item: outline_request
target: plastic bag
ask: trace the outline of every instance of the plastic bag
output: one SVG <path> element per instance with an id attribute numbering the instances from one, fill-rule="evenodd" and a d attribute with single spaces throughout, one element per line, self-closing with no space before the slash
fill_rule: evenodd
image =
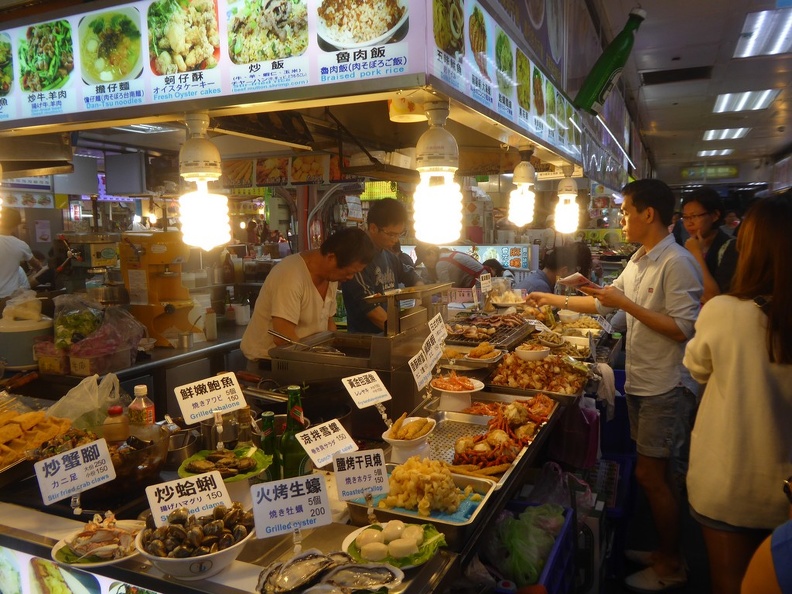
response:
<path id="1" fill-rule="evenodd" d="M 54 297 L 55 307 L 55 320 L 54 324 L 55 344 L 59 349 L 69 349 L 71 345 L 80 341 L 95 331 L 101 325 L 103 313 L 99 303 L 77 294 L 67 294 Z"/>
<path id="2" fill-rule="evenodd" d="M 122 404 L 119 381 L 116 375 L 110 372 L 101 378 L 98 374 L 84 378 L 80 383 L 48 409 L 47 414 L 51 416 L 71 419 L 74 426 L 81 429 L 86 429 L 102 424 L 107 416 L 107 409 L 111 406 Z"/>
<path id="3" fill-rule="evenodd" d="M 109 355 L 120 351 L 130 349 L 130 363 L 134 362 L 137 355 L 137 348 L 140 341 L 145 336 L 146 328 L 127 311 L 120 307 L 109 307 L 105 310 L 102 322 L 98 329 L 80 341 L 71 346 L 70 355 L 78 357 L 93 357 Z"/>
<path id="4" fill-rule="evenodd" d="M 38 299 L 35 291 L 25 290 L 26 291 L 16 292 L 12 298 L 8 300 L 2 313 L 2 317 L 7 319 L 39 321 L 42 317 L 41 311 L 42 307 L 42 302 Z"/>
<path id="5" fill-rule="evenodd" d="M 590 512 L 596 502 L 596 498 L 587 483 L 573 474 L 565 471 L 555 462 L 546 462 L 540 475 L 528 496 L 528 501 L 538 504 L 552 504 L 567 507 L 574 506 L 579 521 L 583 520 Z M 570 491 L 574 491 L 574 501 Z"/>
<path id="6" fill-rule="evenodd" d="M 578 406 L 572 406 L 568 408 L 550 437 L 548 448 L 548 455 L 551 459 L 576 468 L 592 468 L 599 457 L 599 440 L 600 434 L 599 413 L 595 407 L 590 407 L 586 398 L 581 398 Z"/>

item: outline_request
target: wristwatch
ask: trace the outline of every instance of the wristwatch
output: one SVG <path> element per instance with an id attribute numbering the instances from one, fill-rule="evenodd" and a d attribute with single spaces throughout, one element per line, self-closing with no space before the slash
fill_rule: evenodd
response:
<path id="1" fill-rule="evenodd" d="M 791 505 L 792 503 L 792 476 L 789 476 L 784 482 L 783 490 L 787 497 Z"/>

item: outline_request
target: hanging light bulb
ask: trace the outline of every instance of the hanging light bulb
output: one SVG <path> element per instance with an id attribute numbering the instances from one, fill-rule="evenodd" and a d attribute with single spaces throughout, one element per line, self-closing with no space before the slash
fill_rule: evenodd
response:
<path id="1" fill-rule="evenodd" d="M 454 174 L 458 168 L 459 156 L 458 145 L 453 135 L 444 128 L 449 112 L 448 102 L 429 102 L 425 106 L 430 128 L 421 136 L 416 145 L 416 168 L 420 174 L 420 182 L 416 188 L 413 198 L 415 237 L 424 243 L 439 244 L 453 242 L 460 237 L 462 226 L 462 196 L 459 185 L 454 180 Z"/>
<path id="2" fill-rule="evenodd" d="M 558 189 L 558 202 L 556 206 L 554 220 L 555 230 L 560 233 L 567 234 L 572 233 L 577 230 L 579 223 L 579 208 L 576 201 L 578 189 L 575 181 L 565 172 L 566 177 L 559 182 Z"/>
<path id="3" fill-rule="evenodd" d="M 228 242 L 231 238 L 227 196 L 208 192 L 208 182 L 218 179 L 221 175 L 220 154 L 215 145 L 206 138 L 209 121 L 208 113 L 204 111 L 186 115 L 185 121 L 188 132 L 188 138 L 182 146 L 179 155 L 180 174 L 187 181 L 196 183 L 197 189 L 180 197 L 179 208 L 184 243 L 208 250 Z"/>
<path id="4" fill-rule="evenodd" d="M 514 169 L 513 182 L 517 188 L 510 193 L 508 219 L 518 227 L 523 227 L 533 221 L 535 208 L 535 193 L 532 188 L 535 182 L 535 171 L 529 160 L 534 150 L 520 151 L 521 161 Z"/>

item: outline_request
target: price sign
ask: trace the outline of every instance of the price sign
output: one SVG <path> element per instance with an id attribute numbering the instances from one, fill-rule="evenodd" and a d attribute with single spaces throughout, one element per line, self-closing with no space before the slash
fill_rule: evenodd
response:
<path id="1" fill-rule="evenodd" d="M 441 315 L 437 314 L 436 316 L 432 318 L 429 322 L 429 327 L 430 331 L 435 338 L 439 342 L 443 342 L 447 338 L 448 334 L 446 326 L 444 321 Z"/>
<path id="2" fill-rule="evenodd" d="M 167 524 L 167 516 L 173 511 L 182 507 L 188 508 L 189 514 L 198 517 L 209 515 L 214 507 L 222 505 L 230 509 L 233 503 L 219 470 L 207 473 L 150 486 L 145 489 L 154 522 L 157 527 Z"/>
<path id="3" fill-rule="evenodd" d="M 103 438 L 61 453 L 35 463 L 34 468 L 43 502 L 48 505 L 76 494 L 93 488 L 115 479 L 116 475 L 110 456 L 106 440 Z"/>
<path id="4" fill-rule="evenodd" d="M 256 533 L 259 539 L 293 532 L 298 529 L 313 528 L 332 523 L 332 517 L 325 477 L 321 473 L 252 485 L 251 492 Z"/>
<path id="5" fill-rule="evenodd" d="M 417 386 L 418 390 L 422 390 L 427 385 L 431 379 L 431 371 L 434 366 L 429 364 L 425 354 L 422 349 L 413 357 L 408 362 L 410 368 Z"/>
<path id="6" fill-rule="evenodd" d="M 442 356 L 442 342 L 436 338 L 434 334 L 430 334 L 425 340 L 422 346 L 422 350 L 426 357 L 427 364 L 430 370 L 434 367 Z"/>
<path id="7" fill-rule="evenodd" d="M 297 438 L 316 467 L 322 467 L 330 463 L 334 454 L 357 451 L 359 448 L 344 427 L 336 418 L 296 434 Z"/>
<path id="8" fill-rule="evenodd" d="M 482 293 L 486 294 L 490 292 L 492 289 L 491 273 L 482 273 L 479 277 L 480 284 Z"/>
<path id="9" fill-rule="evenodd" d="M 613 333 L 613 328 L 610 322 L 604 317 L 600 315 L 595 315 L 594 318 L 599 324 L 604 331 L 609 334 Z"/>
<path id="10" fill-rule="evenodd" d="M 337 454 L 333 457 L 334 473 L 339 499 L 343 501 L 363 497 L 367 492 L 376 495 L 389 493 L 389 483 L 385 463 L 384 453 L 382 449 L 357 451 L 353 454 Z"/>
<path id="11" fill-rule="evenodd" d="M 375 371 L 371 371 L 356 375 L 343 378 L 342 382 L 358 408 L 362 409 L 391 399 L 392 397 Z"/>
<path id="12" fill-rule="evenodd" d="M 199 381 L 187 384 L 174 388 L 174 392 L 183 417 L 187 424 L 194 424 L 204 420 L 212 418 L 215 412 L 227 413 L 247 406 L 244 396 L 234 373 L 228 372 Z"/>

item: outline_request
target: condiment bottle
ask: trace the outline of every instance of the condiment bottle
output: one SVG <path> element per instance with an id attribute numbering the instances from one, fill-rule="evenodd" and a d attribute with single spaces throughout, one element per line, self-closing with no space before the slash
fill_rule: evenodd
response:
<path id="1" fill-rule="evenodd" d="M 129 420 L 127 416 L 124 412 L 123 407 L 119 405 L 108 407 L 108 415 L 103 424 L 103 436 L 107 442 L 125 442 L 130 436 Z"/>
<path id="2" fill-rule="evenodd" d="M 213 308 L 208 307 L 204 315 L 204 332 L 206 340 L 217 340 L 217 316 Z"/>
<path id="3" fill-rule="evenodd" d="M 262 414 L 262 422 L 261 426 L 262 432 L 262 448 L 265 455 L 272 456 L 272 461 L 270 465 L 264 472 L 264 481 L 281 480 L 281 466 L 280 453 L 276 447 L 275 413 L 271 411 L 264 411 Z"/>
<path id="4" fill-rule="evenodd" d="M 646 11 L 635 7 L 631 12 L 627 22 L 622 30 L 605 49 L 584 81 L 573 103 L 577 107 L 595 115 L 602 111 L 605 101 L 612 89 L 618 81 L 634 44 L 635 33 L 646 16 Z"/>
<path id="5" fill-rule="evenodd" d="M 134 387 L 134 394 L 135 398 L 128 408 L 128 412 L 130 428 L 130 432 L 138 437 L 145 438 L 145 431 L 147 427 L 153 425 L 155 421 L 155 410 L 154 403 L 147 397 L 148 389 L 145 384 L 141 384 Z M 142 431 L 143 435 L 136 435 Z"/>
<path id="6" fill-rule="evenodd" d="M 283 479 L 291 478 L 312 473 L 312 463 L 303 446 L 295 434 L 304 431 L 304 420 L 301 402 L 301 387 L 294 385 L 287 386 L 288 406 L 286 428 L 281 439 L 280 447 L 283 469 Z"/>

